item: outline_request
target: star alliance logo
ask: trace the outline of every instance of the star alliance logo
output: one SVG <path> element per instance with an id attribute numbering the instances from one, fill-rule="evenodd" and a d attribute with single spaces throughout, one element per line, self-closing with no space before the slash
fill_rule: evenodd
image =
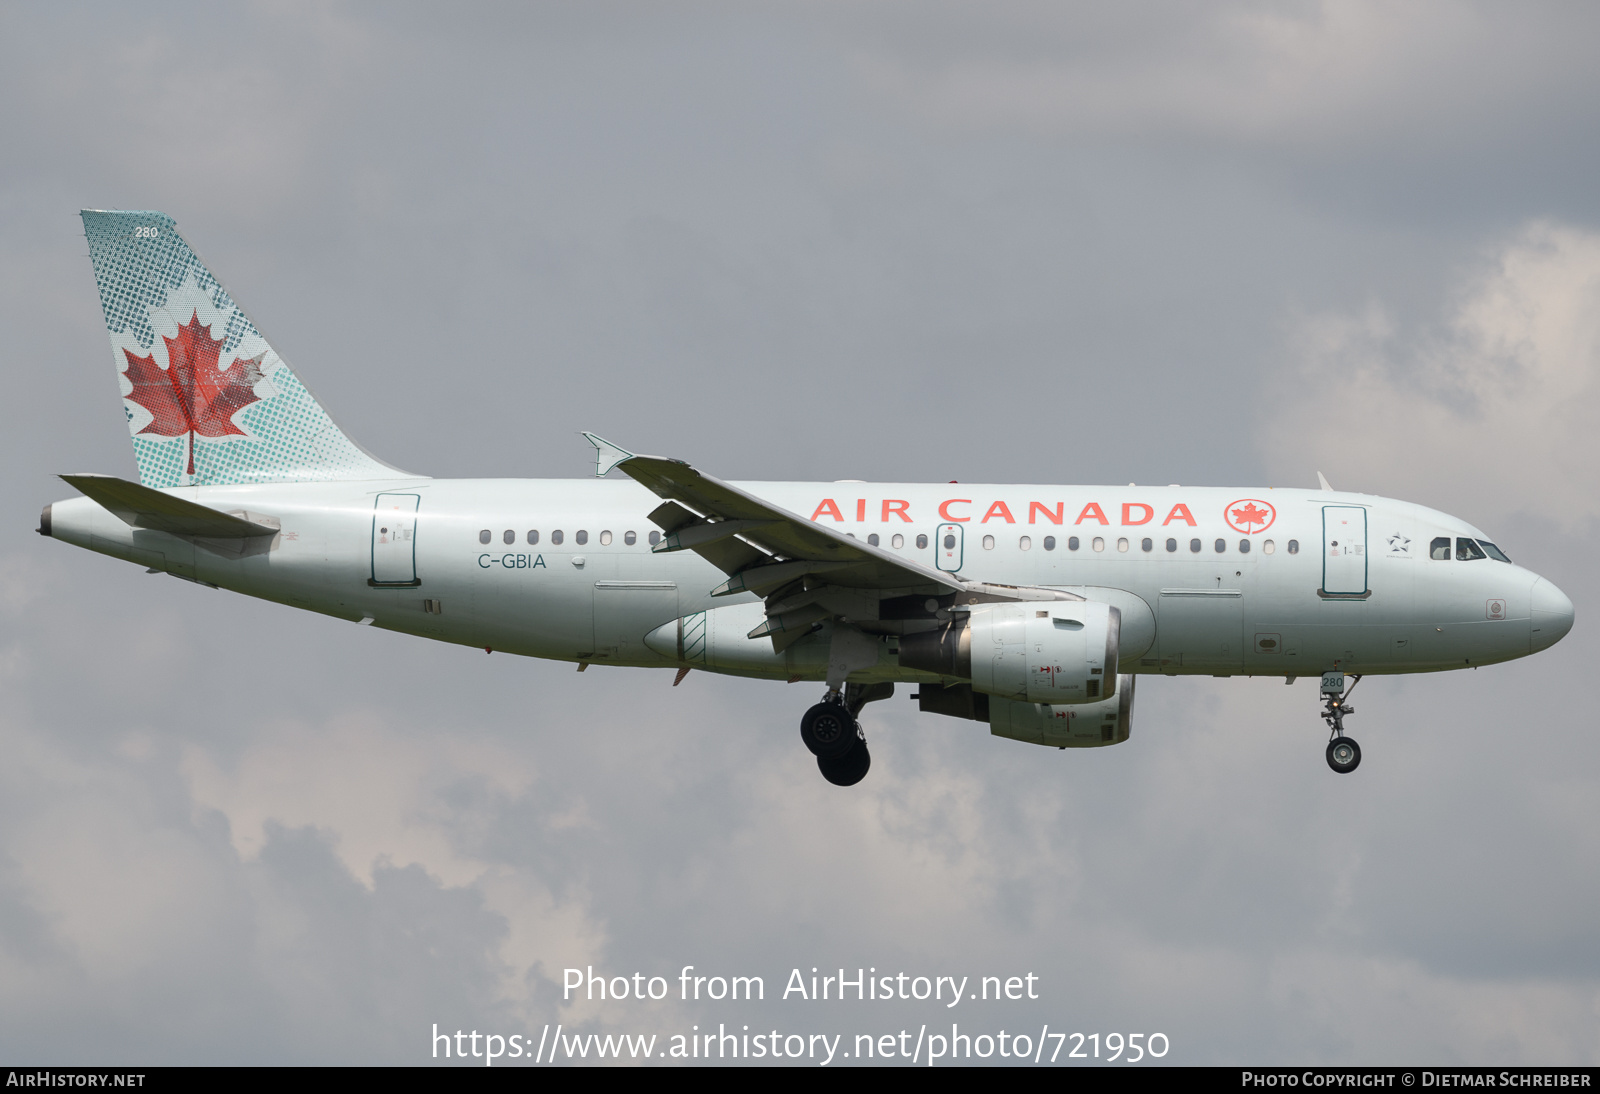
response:
<path id="1" fill-rule="evenodd" d="M 1397 533 L 1388 537 L 1389 553 L 1393 555 L 1409 555 L 1409 545 L 1411 540 L 1405 536 Z"/>

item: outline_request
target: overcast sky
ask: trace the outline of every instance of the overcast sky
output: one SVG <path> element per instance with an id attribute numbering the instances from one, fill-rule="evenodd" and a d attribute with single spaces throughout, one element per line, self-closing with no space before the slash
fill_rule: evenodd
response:
<path id="1" fill-rule="evenodd" d="M 719 1024 L 798 1033 L 939 1029 L 1166 1033 L 1174 1063 L 1600 1063 L 1600 756 L 1592 694 L 1600 458 L 1600 9 L 1568 4 L 602 4 L 537 5 L 0 5 L 0 304 L 7 399 L 0 532 L 0 1060 L 13 1063 L 425 1062 L 433 1027 L 537 1036 L 542 1027 L 668 1035 Z M 815 687 L 550 664 L 429 643 L 201 588 L 33 535 L 40 507 L 70 494 L 57 472 L 135 473 L 77 210 L 84 206 L 165 210 L 350 435 L 393 465 L 437 476 L 584 476 L 593 466 L 582 428 L 734 478 L 1312 485 L 1319 469 L 1339 488 L 1401 497 L 1459 514 L 1572 596 L 1579 623 L 1551 652 L 1481 671 L 1365 681 L 1350 728 L 1366 758 L 1353 777 L 1329 773 L 1312 681 L 1142 678 L 1130 742 L 1087 752 L 1034 749 L 895 700 L 866 708 L 874 768 L 853 791 L 823 783 L 795 730 Z M 811 1004 L 777 999 L 792 967 L 958 976 L 1037 974 L 1039 1000 L 987 1004 Z M 562 969 L 590 965 L 611 975 L 762 975 L 765 1003 L 562 1004 Z"/>

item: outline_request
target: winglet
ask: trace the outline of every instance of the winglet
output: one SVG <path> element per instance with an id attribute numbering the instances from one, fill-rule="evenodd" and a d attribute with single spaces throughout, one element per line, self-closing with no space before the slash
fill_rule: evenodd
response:
<path id="1" fill-rule="evenodd" d="M 1319 469 L 1317 476 L 1319 481 L 1320 489 L 1326 492 L 1335 492 L 1323 474 Z"/>
<path id="2" fill-rule="evenodd" d="M 597 466 L 596 477 L 603 477 L 626 460 L 633 458 L 635 454 L 619 447 L 590 432 L 583 432 L 582 436 L 588 440 L 597 450 Z"/>

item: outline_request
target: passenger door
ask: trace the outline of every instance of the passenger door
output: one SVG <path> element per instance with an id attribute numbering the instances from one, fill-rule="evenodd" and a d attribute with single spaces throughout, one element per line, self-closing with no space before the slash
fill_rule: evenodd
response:
<path id="1" fill-rule="evenodd" d="M 1323 578 L 1319 593 L 1325 597 L 1367 597 L 1368 591 L 1367 510 L 1358 506 L 1324 506 L 1323 511 Z"/>
<path id="2" fill-rule="evenodd" d="M 368 585 L 390 587 L 415 587 L 420 585 L 415 565 L 415 537 L 420 495 L 410 494 L 383 493 L 376 496 L 372 525 L 371 546 L 371 574 Z"/>

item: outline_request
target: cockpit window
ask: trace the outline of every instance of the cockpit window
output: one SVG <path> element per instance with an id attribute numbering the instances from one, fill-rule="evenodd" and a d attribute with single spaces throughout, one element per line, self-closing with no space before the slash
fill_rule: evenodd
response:
<path id="1" fill-rule="evenodd" d="M 1486 551 L 1490 558 L 1507 563 L 1511 563 L 1511 560 L 1495 545 L 1487 541 L 1478 541 L 1478 544 Z"/>
<path id="2" fill-rule="evenodd" d="M 1449 537 L 1437 537 L 1432 540 L 1430 548 L 1430 559 L 1437 561 L 1448 561 L 1451 556 L 1451 541 Z"/>
<path id="3" fill-rule="evenodd" d="M 1487 557 L 1475 541 L 1465 537 L 1456 537 L 1456 560 L 1461 561 L 1479 560 Z"/>

